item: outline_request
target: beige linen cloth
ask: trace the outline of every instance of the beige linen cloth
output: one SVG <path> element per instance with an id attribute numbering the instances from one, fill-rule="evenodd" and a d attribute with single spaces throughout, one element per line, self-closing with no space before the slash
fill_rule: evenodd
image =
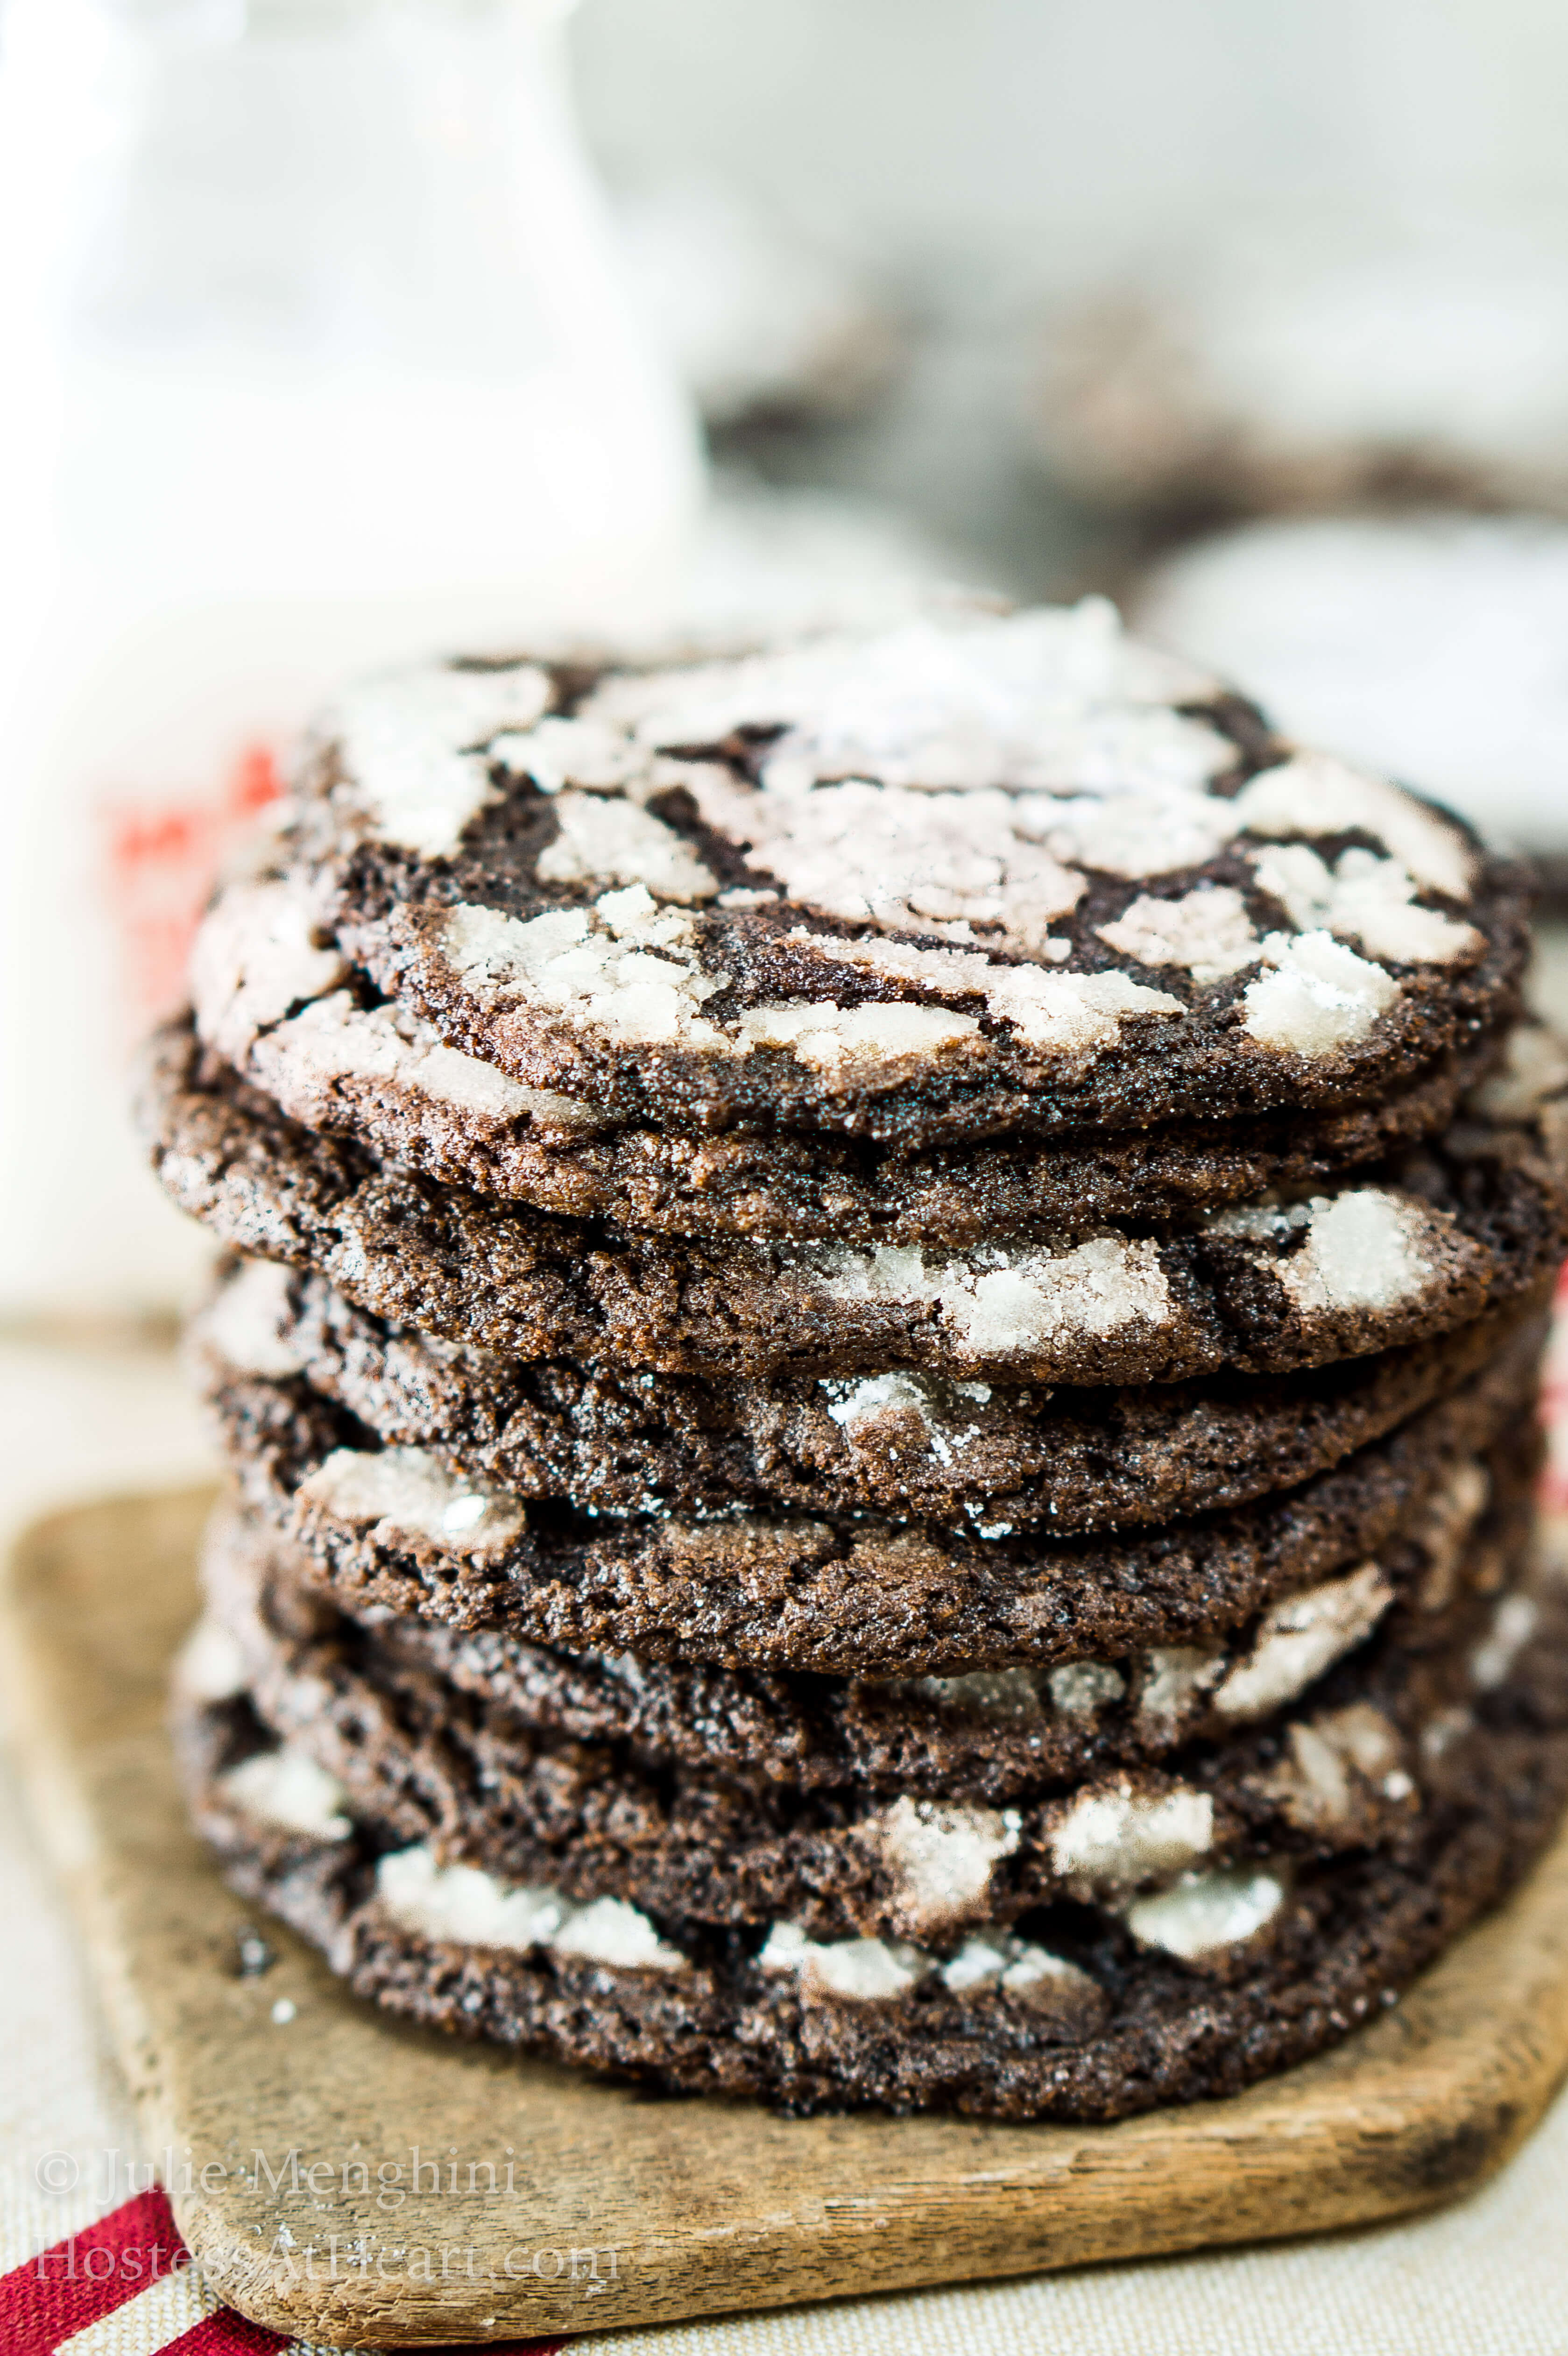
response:
<path id="1" fill-rule="evenodd" d="M 1300 2242 L 598 2337 L 582 2342 L 586 2356 L 1562 2356 L 1568 2348 L 1568 2094 L 1514 2162 L 1470 2201 L 1406 2223 Z M 124 2198 L 124 2179 L 108 2189 L 93 2155 L 136 2152 L 136 2134 L 67 1919 L 8 1782 L 0 1793 L 0 2277 L 88 2225 Z M 0 1344 L 0 1536 L 34 1513 L 83 1495 L 199 1478 L 210 1465 L 174 1364 L 153 1353 L 77 1352 Z M 280 2344 L 227 2318 L 191 2273 L 166 2276 L 73 2336 L 48 2344 L 69 2356 L 222 2356 Z M 1558 1397 L 1568 1402 L 1568 1344 L 1560 1343 Z M 1568 1438 L 1556 1473 L 1568 1485 Z M 60 2185 L 80 2155 L 80 2181 Z"/>

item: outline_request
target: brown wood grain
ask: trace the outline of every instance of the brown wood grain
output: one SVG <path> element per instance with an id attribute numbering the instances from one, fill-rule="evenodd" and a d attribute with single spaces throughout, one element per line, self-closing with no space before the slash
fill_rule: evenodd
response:
<path id="1" fill-rule="evenodd" d="M 347 1996 L 307 1948 L 269 1924 L 277 1962 L 259 1978 L 237 1976 L 236 1931 L 253 1918 L 225 1890 L 184 1822 L 162 1731 L 165 1665 L 194 1609 L 193 1552 L 208 1494 L 187 1492 L 86 1506 L 36 1526 L 14 1552 L 4 1654 L 23 1771 L 88 1938 L 151 2147 L 173 2151 L 175 2211 L 191 2249 L 226 2300 L 274 2329 L 330 2343 L 408 2345 L 601 2329 L 1298 2233 L 1414 2211 L 1470 2189 L 1528 2134 L 1568 2065 L 1568 1837 L 1506 1909 L 1471 1933 L 1387 2015 L 1333 2052 L 1233 2099 L 1093 2128 L 860 2116 L 789 2122 L 741 2103 L 656 2099 L 398 2024 Z"/>

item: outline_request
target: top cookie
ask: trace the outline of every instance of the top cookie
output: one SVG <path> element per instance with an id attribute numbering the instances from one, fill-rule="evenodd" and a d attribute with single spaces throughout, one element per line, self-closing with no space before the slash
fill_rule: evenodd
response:
<path id="1" fill-rule="evenodd" d="M 257 1032 L 340 987 L 488 1067 L 495 1088 L 549 1090 L 613 1119 L 645 1119 L 676 1130 L 795 1128 L 916 1142 L 1234 1119 L 1285 1105 L 1318 1109 L 1372 1100 L 1507 1012 L 1523 956 L 1523 884 L 1456 824 L 1396 787 L 1285 744 L 1210 679 L 1124 637 L 1113 608 L 1093 599 L 1072 609 L 961 614 L 672 670 L 453 665 L 372 682 L 329 714 L 306 775 L 280 875 L 231 888 L 210 915 L 195 961 L 198 1016 L 207 1043 L 240 1066 Z"/>

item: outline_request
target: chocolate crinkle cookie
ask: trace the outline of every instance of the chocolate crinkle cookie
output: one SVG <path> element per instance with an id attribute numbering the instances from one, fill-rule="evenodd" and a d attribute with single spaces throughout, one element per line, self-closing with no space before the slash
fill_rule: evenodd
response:
<path id="1" fill-rule="evenodd" d="M 1309 1127 L 1413 1081 L 1511 1011 L 1526 947 L 1525 879 L 1452 819 L 1395 787 L 1285 743 L 1216 682 L 1123 637 L 1113 609 L 1093 600 L 1068 611 L 962 616 L 670 671 L 451 665 L 369 685 L 325 717 L 272 872 L 229 886 L 208 916 L 192 961 L 197 1030 L 206 1045 L 306 1119 L 334 1083 L 557 1132 L 642 1121 L 685 1135 L 816 1131 L 916 1149 L 1019 1134 L 1043 1141 L 1289 1112 Z"/>
<path id="2" fill-rule="evenodd" d="M 1525 875 L 1418 795 L 1288 743 L 1224 685 L 1125 638 L 1108 605 L 964 611 L 683 666 L 453 660 L 349 691 L 309 742 L 283 826 L 214 900 L 193 954 L 190 1008 L 150 1044 L 140 1114 L 161 1182 L 224 1248 L 188 1355 L 233 1478 L 207 1550 L 205 1615 L 179 1657 L 175 1719 L 193 1813 L 235 1887 L 315 1942 L 353 1990 L 408 2017 L 673 2089 L 755 2096 L 791 2111 L 860 2106 L 1093 2119 L 1230 2091 L 1317 2050 L 1378 2009 L 1529 1864 L 1568 1788 L 1568 1601 L 1533 1542 L 1539 1365 L 1568 1224 L 1568 1057 L 1519 1000 L 1529 942 Z"/>
<path id="3" fill-rule="evenodd" d="M 1262 212 L 1190 247 L 1147 255 L 1113 284 L 1062 299 L 1047 322 L 1029 409 L 1037 452 L 1061 488 L 1165 537 L 1221 517 L 1253 513 L 1381 514 L 1445 509 L 1562 516 L 1568 500 L 1568 316 L 1559 239 L 1523 216 L 1362 214 L 1331 220 L 1317 207 Z"/>

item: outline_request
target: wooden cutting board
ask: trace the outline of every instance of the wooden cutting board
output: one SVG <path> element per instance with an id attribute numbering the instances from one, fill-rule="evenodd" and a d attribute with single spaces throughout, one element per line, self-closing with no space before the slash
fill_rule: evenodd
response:
<path id="1" fill-rule="evenodd" d="M 169 2188 L 186 2241 L 224 2299 L 278 2330 L 336 2345 L 446 2343 L 605 2329 L 1339 2227 L 1426 2208 L 1473 2188 L 1527 2136 L 1568 2066 L 1568 1835 L 1506 1909 L 1469 1935 L 1392 2009 L 1333 2052 L 1236 2098 L 1094 2128 L 855 2116 L 790 2122 L 742 2103 L 656 2099 L 397 2024 L 346 1995 L 303 1944 L 266 1925 L 277 1960 L 258 1977 L 238 1971 L 238 1933 L 258 1921 L 225 1890 L 184 1823 L 162 1730 L 165 1668 L 195 1608 L 193 1555 L 208 1494 L 197 1491 L 110 1502 L 52 1517 L 26 1534 L 12 1559 L 4 1652 L 22 1767 L 91 1949 L 150 2147 L 172 2154 Z"/>

